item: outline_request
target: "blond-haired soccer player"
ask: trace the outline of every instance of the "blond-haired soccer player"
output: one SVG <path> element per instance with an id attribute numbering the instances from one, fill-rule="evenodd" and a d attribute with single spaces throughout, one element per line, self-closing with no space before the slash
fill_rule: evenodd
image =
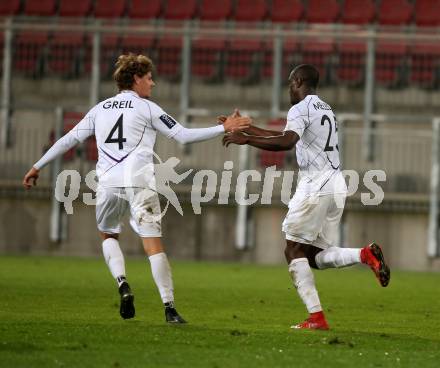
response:
<path id="1" fill-rule="evenodd" d="M 121 230 L 121 220 L 126 212 L 130 210 L 130 223 L 135 232 L 141 237 L 144 249 L 149 258 L 152 274 L 165 307 L 166 321 L 172 323 L 185 323 L 184 319 L 178 314 L 174 306 L 173 284 L 170 266 L 161 241 L 160 205 L 157 193 L 142 195 L 154 179 L 154 173 L 151 169 L 153 162 L 153 149 L 158 131 L 167 137 L 183 144 L 207 140 L 235 130 L 243 129 L 249 126 L 250 118 L 230 117 L 222 124 L 207 128 L 193 129 L 185 128 L 159 106 L 150 100 L 155 83 L 152 74 L 154 66 L 148 56 L 129 54 L 119 56 L 114 74 L 119 93 L 93 107 L 75 127 L 55 143 L 24 177 L 23 185 L 28 189 L 35 185 L 41 169 L 54 159 L 94 134 L 97 142 L 98 158 L 96 168 L 98 184 L 96 212 L 97 226 L 103 240 L 102 244 L 103 254 L 112 275 L 118 284 L 121 301 L 120 306 L 120 316 L 126 320 L 135 316 L 134 297 L 126 278 L 124 257 L 119 244 L 118 237 Z"/>
<path id="2" fill-rule="evenodd" d="M 310 314 L 307 320 L 291 327 L 301 329 L 329 329 L 322 309 L 311 268 L 323 269 L 344 267 L 360 263 L 366 264 L 373 270 L 381 285 L 387 286 L 390 279 L 390 270 L 386 264 L 380 247 L 374 243 L 361 249 L 355 248 L 340 248 L 334 245 L 335 237 L 343 211 L 347 189 L 343 176 L 339 168 L 340 164 L 336 120 L 331 107 L 316 95 L 319 78 L 319 71 L 312 65 L 304 64 L 294 68 L 289 77 L 289 92 L 292 106 L 287 115 L 287 123 L 284 132 L 267 130 L 252 126 L 243 133 L 235 133 L 225 136 L 223 141 L 226 146 L 230 144 L 247 144 L 261 149 L 275 151 L 289 150 L 296 146 L 296 154 L 300 171 L 296 191 L 289 203 L 289 209 L 282 226 L 286 239 L 285 255 L 290 273 L 298 293 Z"/>

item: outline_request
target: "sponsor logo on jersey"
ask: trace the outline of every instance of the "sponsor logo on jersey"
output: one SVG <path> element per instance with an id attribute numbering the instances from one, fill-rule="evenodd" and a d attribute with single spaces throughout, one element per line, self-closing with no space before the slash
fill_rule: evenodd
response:
<path id="1" fill-rule="evenodd" d="M 177 123 L 172 117 L 166 114 L 164 114 L 159 117 L 159 119 L 170 129 L 172 129 Z"/>

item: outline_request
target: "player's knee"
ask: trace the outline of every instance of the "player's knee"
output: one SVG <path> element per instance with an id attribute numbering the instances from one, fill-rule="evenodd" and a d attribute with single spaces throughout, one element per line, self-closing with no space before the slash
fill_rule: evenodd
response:
<path id="1" fill-rule="evenodd" d="M 301 244 L 295 242 L 289 241 L 288 240 L 284 251 L 284 252 L 287 263 L 289 263 L 289 265 L 292 260 L 299 258 L 304 258 L 305 256 L 304 250 Z"/>
<path id="2" fill-rule="evenodd" d="M 118 240 L 119 234 L 111 234 L 107 233 L 99 232 L 102 239 L 105 240 L 111 238 Z"/>

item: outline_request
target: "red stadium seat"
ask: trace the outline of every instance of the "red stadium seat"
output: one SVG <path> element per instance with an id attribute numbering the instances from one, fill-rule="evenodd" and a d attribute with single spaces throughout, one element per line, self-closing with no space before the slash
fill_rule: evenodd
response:
<path id="1" fill-rule="evenodd" d="M 233 17 L 235 21 L 244 21 L 248 22 L 259 21 L 263 21 L 267 13 L 267 6 L 265 0 L 237 0 L 236 5 L 234 17 Z"/>
<path id="2" fill-rule="evenodd" d="M 94 13 L 96 18 L 116 18 L 123 17 L 126 7 L 125 0 L 96 0 Z"/>
<path id="3" fill-rule="evenodd" d="M 411 20 L 413 13 L 413 6 L 406 0 L 381 0 L 378 12 L 378 18 L 379 24 L 384 25 L 404 25 L 408 24 Z"/>
<path id="4" fill-rule="evenodd" d="M 35 76 L 42 76 L 44 69 L 44 62 L 45 48 L 48 43 L 48 32 L 41 32 L 27 31 L 18 34 L 16 38 L 14 50 L 15 50 L 14 59 L 15 60 L 13 64 L 14 70 Z"/>
<path id="5" fill-rule="evenodd" d="M 417 26 L 421 27 L 425 26 L 434 27 L 440 26 L 440 0 L 417 0 L 415 7 L 415 22 Z"/>
<path id="6" fill-rule="evenodd" d="M 101 38 L 100 72 L 102 78 L 107 78 L 112 75 L 117 58 L 121 53 L 119 48 L 120 38 L 118 34 L 103 34 Z M 87 74 L 91 73 L 92 65 L 93 45 L 92 36 L 87 35 L 85 45 L 84 70 Z"/>
<path id="7" fill-rule="evenodd" d="M 122 37 L 121 44 L 121 51 L 124 53 L 130 53 L 147 55 L 151 58 L 153 57 L 152 53 L 154 49 L 155 40 L 153 36 L 147 35 L 149 36 L 137 35 L 126 35 Z"/>
<path id="8" fill-rule="evenodd" d="M 1 1 L 0 4 L 0 16 L 6 16 L 15 15 L 19 13 L 20 9 L 20 0 L 9 0 L 7 1 Z"/>
<path id="9" fill-rule="evenodd" d="M 68 0 L 60 0 L 59 11 L 59 16 L 74 17 L 84 17 L 89 15 L 92 7 L 92 0 L 74 0 L 76 1 Z"/>
<path id="10" fill-rule="evenodd" d="M 376 47 L 375 70 L 375 79 L 378 84 L 388 87 L 402 86 L 405 82 L 405 63 L 408 50 L 407 44 L 404 42 L 397 42 L 393 43 L 385 42 L 379 42 Z"/>
<path id="11" fill-rule="evenodd" d="M 165 10 L 164 18 L 168 20 L 184 20 L 193 18 L 196 12 L 197 8 L 197 0 L 168 0 Z"/>
<path id="12" fill-rule="evenodd" d="M 192 75 L 211 81 L 219 81 L 222 77 L 223 71 L 222 69 L 224 64 L 223 61 L 226 49 L 226 41 L 223 39 L 198 39 L 194 40 L 192 47 Z"/>
<path id="13" fill-rule="evenodd" d="M 162 76 L 172 80 L 175 80 L 179 78 L 181 73 L 181 62 L 182 42 L 182 38 L 168 37 L 163 37 L 158 40 L 157 53 L 157 57 L 158 61 L 156 65 L 157 67 L 158 76 Z"/>
<path id="14" fill-rule="evenodd" d="M 25 2 L 24 13 L 25 15 L 34 16 L 32 15 L 45 16 L 50 16 L 55 15 L 56 7 L 56 1 L 54 0 L 26 0 Z"/>
<path id="15" fill-rule="evenodd" d="M 371 23 L 375 20 L 376 12 L 375 4 L 373 0 L 345 0 L 343 4 L 342 11 L 342 22 L 346 24 L 350 24 L 363 25 Z"/>
<path id="16" fill-rule="evenodd" d="M 419 86 L 427 88 L 433 88 L 438 86 L 440 81 L 440 46 L 438 42 L 426 43 L 415 45 L 410 51 L 411 59 L 410 82 Z"/>
<path id="17" fill-rule="evenodd" d="M 302 63 L 312 64 L 316 66 L 319 71 L 320 75 L 320 84 L 328 84 L 331 80 L 331 70 L 332 66 L 331 64 L 332 60 L 331 59 L 334 53 L 335 49 L 335 42 L 331 39 L 309 39 L 303 42 L 302 47 Z"/>
<path id="18" fill-rule="evenodd" d="M 288 23 L 289 22 L 296 22 L 300 21 L 302 17 L 304 12 L 304 8 L 300 0 L 273 0 L 271 10 L 271 21 L 274 22 Z"/>
<path id="19" fill-rule="evenodd" d="M 201 0 L 198 11 L 199 19 L 203 21 L 221 21 L 227 19 L 231 15 L 232 9 L 232 0 L 225 0 L 221 1 L 213 0 Z"/>
<path id="20" fill-rule="evenodd" d="M 300 43 L 295 39 L 290 38 L 285 40 L 283 44 L 282 67 L 282 82 L 287 83 L 290 72 L 295 65 L 299 64 L 298 54 Z M 264 55 L 263 76 L 266 78 L 273 78 L 273 44 L 267 44 Z"/>
<path id="21" fill-rule="evenodd" d="M 282 168 L 284 165 L 286 155 L 286 151 L 279 151 L 277 152 L 273 151 L 261 150 L 259 153 L 259 163 L 261 167 L 269 167 L 275 165 L 279 168 Z M 282 131 L 286 125 L 286 119 L 275 119 L 268 122 L 267 127 L 270 130 Z"/>
<path id="22" fill-rule="evenodd" d="M 58 33 L 54 35 L 49 47 L 49 53 L 48 68 L 51 73 L 61 75 L 67 77 L 77 77 L 80 73 L 80 69 L 82 61 L 84 40 L 84 35 L 81 33 Z"/>
<path id="23" fill-rule="evenodd" d="M 85 142 L 85 154 L 86 160 L 96 162 L 98 159 L 98 153 L 97 144 L 95 136 L 90 136 Z"/>
<path id="24" fill-rule="evenodd" d="M 161 11 L 161 0 L 131 0 L 131 5 L 129 9 L 128 14 L 129 18 L 136 19 L 150 19 L 158 17 Z"/>
<path id="25" fill-rule="evenodd" d="M 225 72 L 225 77 L 245 83 L 252 83 L 257 81 L 260 77 L 260 70 L 263 63 L 263 55 L 264 45 L 261 41 L 255 40 L 232 40 L 228 48 L 226 61 Z"/>
<path id="26" fill-rule="evenodd" d="M 309 23 L 335 23 L 339 15 L 340 10 L 338 2 L 335 0 L 309 0 L 308 2 L 306 20 Z"/>
<path id="27" fill-rule="evenodd" d="M 355 86 L 357 86 L 362 83 L 364 79 L 366 47 L 366 43 L 360 42 L 341 42 L 338 47 L 339 51 L 339 60 L 336 67 L 336 76 L 338 81 L 344 84 Z"/>

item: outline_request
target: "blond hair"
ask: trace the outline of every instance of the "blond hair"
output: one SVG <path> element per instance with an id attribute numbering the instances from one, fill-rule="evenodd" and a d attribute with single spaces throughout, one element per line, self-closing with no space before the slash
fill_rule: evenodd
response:
<path id="1" fill-rule="evenodd" d="M 113 77 L 116 82 L 119 89 L 120 90 L 132 89 L 134 82 L 134 76 L 136 75 L 142 77 L 149 72 L 153 72 L 154 66 L 153 62 L 147 56 L 141 55 L 136 55 L 132 53 L 120 55 L 115 65 L 116 69 L 113 74 Z"/>

